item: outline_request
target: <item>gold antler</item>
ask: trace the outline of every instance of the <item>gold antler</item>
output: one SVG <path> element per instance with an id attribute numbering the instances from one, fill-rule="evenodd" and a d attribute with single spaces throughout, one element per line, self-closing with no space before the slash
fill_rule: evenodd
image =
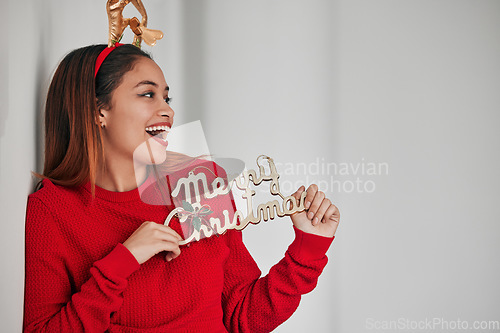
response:
<path id="1" fill-rule="evenodd" d="M 108 47 L 113 47 L 116 43 L 120 41 L 123 35 L 125 29 L 128 25 L 135 34 L 133 44 L 140 48 L 143 39 L 149 45 L 154 46 L 157 40 L 161 39 L 163 37 L 163 33 L 159 30 L 147 29 L 147 14 L 141 0 L 108 0 L 106 4 L 109 24 L 109 32 Z M 123 18 L 123 10 L 131 1 L 143 18 L 140 22 L 137 17 L 129 18 Z"/>

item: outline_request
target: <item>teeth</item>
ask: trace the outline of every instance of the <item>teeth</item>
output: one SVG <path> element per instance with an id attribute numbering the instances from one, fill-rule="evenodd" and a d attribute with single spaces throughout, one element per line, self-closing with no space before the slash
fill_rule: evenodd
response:
<path id="1" fill-rule="evenodd" d="M 146 127 L 145 131 L 155 131 L 159 130 L 164 131 L 170 131 L 171 128 L 169 126 L 163 125 L 165 126 L 156 126 Z"/>

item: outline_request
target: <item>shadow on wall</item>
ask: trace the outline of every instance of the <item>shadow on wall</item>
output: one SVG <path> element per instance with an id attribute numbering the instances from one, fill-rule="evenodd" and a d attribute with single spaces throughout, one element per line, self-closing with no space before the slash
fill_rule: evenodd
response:
<path id="1" fill-rule="evenodd" d="M 34 119 L 34 130 L 35 134 L 34 138 L 35 156 L 35 165 L 36 169 L 31 171 L 42 173 L 43 169 L 44 141 L 44 111 L 46 95 L 51 78 L 51 71 L 48 59 L 50 55 L 48 45 L 53 45 L 52 34 L 47 30 L 53 17 L 52 12 L 48 6 L 39 6 L 42 15 L 39 16 L 39 36 L 37 48 L 36 71 L 34 76 L 35 86 L 35 98 L 32 113 L 32 119 Z M 32 176 L 31 192 L 34 192 L 37 185 L 41 180 Z"/>
<path id="2" fill-rule="evenodd" d="M 0 79 L 1 77 L 0 86 L 0 139 L 2 139 L 5 133 L 5 124 L 7 119 L 8 111 L 8 92 L 9 94 L 8 85 L 9 74 L 8 67 L 8 59 L 9 61 L 8 53 L 9 47 L 2 47 L 0 50 Z M 2 15 L 0 21 L 0 31 L 8 32 L 8 10 L 3 10 Z M 7 33 L 3 35 L 7 37 L 7 46 L 8 44 L 8 38 L 9 34 Z"/>
<path id="3" fill-rule="evenodd" d="M 206 88 L 203 87 L 205 69 L 204 59 L 205 55 L 204 35 L 203 30 L 205 26 L 205 2 L 201 0 L 185 1 L 182 6 L 183 16 L 183 54 L 185 55 L 184 64 L 185 85 L 183 89 L 190 93 L 186 95 L 184 114 L 190 115 L 188 121 L 201 120 L 204 124 L 204 114 L 205 94 Z"/>

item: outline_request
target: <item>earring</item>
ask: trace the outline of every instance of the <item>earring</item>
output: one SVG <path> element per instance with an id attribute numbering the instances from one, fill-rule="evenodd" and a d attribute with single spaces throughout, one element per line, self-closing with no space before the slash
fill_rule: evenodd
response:
<path id="1" fill-rule="evenodd" d="M 101 128 L 105 128 L 105 125 L 101 123 Z"/>

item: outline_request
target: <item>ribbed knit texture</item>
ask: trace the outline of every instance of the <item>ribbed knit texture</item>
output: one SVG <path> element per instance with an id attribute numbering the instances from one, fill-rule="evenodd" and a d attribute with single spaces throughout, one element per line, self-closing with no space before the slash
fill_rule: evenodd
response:
<path id="1" fill-rule="evenodd" d="M 327 261 L 326 253 L 333 239 L 304 233 L 294 227 L 296 237 L 281 261 L 271 268 L 269 274 L 261 278 L 261 272 L 244 245 L 240 231 L 231 230 L 218 237 L 214 236 L 181 247 L 181 255 L 170 262 L 165 261 L 165 253 L 160 253 L 141 265 L 122 243 L 145 221 L 163 222 L 172 207 L 147 205 L 141 201 L 137 189 L 127 192 L 111 192 L 97 187 L 95 200 L 91 198 L 89 184 L 74 188 L 60 187 L 44 179 L 42 189 L 29 196 L 26 220 L 26 274 L 24 328 L 26 332 L 250 332 L 270 332 L 293 314 L 300 301 L 300 295 L 312 291 Z M 178 220 L 173 219 L 171 227 L 180 231 Z"/>

